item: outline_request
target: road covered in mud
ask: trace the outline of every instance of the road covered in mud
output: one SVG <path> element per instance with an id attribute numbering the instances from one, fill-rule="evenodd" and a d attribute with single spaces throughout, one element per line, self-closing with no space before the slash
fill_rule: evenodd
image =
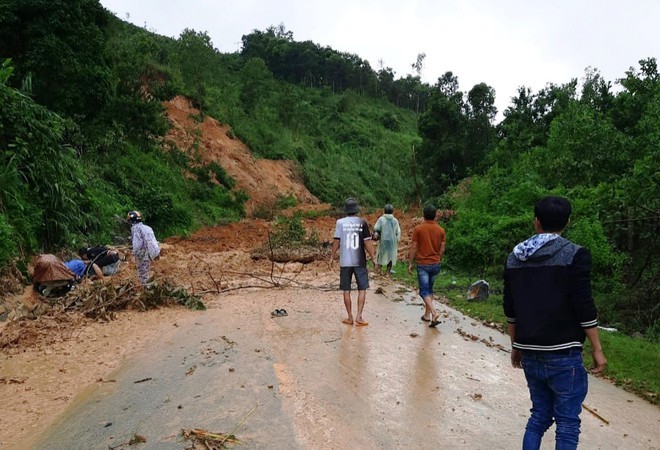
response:
<path id="1" fill-rule="evenodd" d="M 244 290 L 207 299 L 209 310 L 187 314 L 163 326 L 162 331 L 109 377 L 110 381 L 85 392 L 53 426 L 14 448 L 67 449 L 125 448 L 139 436 L 141 449 L 176 449 L 191 448 L 180 432 L 197 428 L 216 433 L 231 433 L 243 443 L 240 448 L 334 449 L 343 448 L 375 449 L 411 448 L 519 449 L 530 403 L 523 373 L 510 367 L 507 337 L 443 305 L 443 323 L 434 330 L 419 319 L 423 308 L 414 292 L 385 278 L 373 279 L 364 315 L 370 326 L 355 327 L 342 324 L 343 308 L 340 292 L 325 289 L 333 283 L 333 274 L 324 273 L 297 288 Z M 581 447 L 591 449 L 655 449 L 660 444 L 660 409 L 591 375 L 589 392 L 582 415 Z M 554 448 L 554 427 L 546 435 L 543 449 Z M 288 316 L 272 317 L 274 309 L 287 309 Z"/>

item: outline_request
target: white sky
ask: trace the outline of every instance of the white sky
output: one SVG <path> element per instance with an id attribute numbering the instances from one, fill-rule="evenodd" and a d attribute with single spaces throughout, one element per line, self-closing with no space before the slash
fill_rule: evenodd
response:
<path id="1" fill-rule="evenodd" d="M 165 36 L 176 37 L 186 28 L 207 32 L 218 50 L 227 53 L 239 50 L 241 37 L 256 29 L 264 31 L 269 26 L 282 24 L 293 33 L 295 41 L 310 40 L 322 46 L 329 46 L 338 51 L 353 53 L 369 61 L 374 71 L 379 69 L 379 60 L 394 70 L 397 78 L 413 72 L 411 67 L 419 53 L 427 53 L 422 76 L 423 81 L 433 85 L 445 71 L 451 71 L 458 77 L 461 91 L 467 92 L 477 83 L 484 82 L 496 89 L 496 104 L 500 113 L 509 105 L 519 86 L 527 86 L 537 91 L 550 82 L 559 84 L 582 78 L 586 67 L 596 67 L 606 79 L 613 82 L 622 77 L 630 66 L 637 68 L 639 60 L 650 57 L 660 58 L 660 1 L 651 0 L 453 0 L 154 0 L 101 0 L 101 4 L 121 18 L 149 29 Z"/>

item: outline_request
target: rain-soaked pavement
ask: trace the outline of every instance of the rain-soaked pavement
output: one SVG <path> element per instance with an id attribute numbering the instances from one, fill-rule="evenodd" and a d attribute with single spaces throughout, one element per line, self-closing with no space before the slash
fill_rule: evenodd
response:
<path id="1" fill-rule="evenodd" d="M 159 345 L 150 347 L 120 368 L 111 381 L 89 389 L 57 423 L 22 448 L 80 450 L 119 448 L 137 434 L 147 441 L 132 448 L 165 450 L 190 448 L 190 443 L 181 438 L 181 429 L 202 428 L 214 432 L 234 432 L 246 449 L 518 449 L 530 405 L 522 371 L 510 368 L 507 337 L 442 305 L 445 316 L 442 324 L 433 330 L 419 319 L 424 308 L 411 290 L 379 279 L 368 293 L 365 317 L 371 325 L 359 328 L 341 324 L 344 312 L 340 293 L 301 289 L 242 292 L 214 300 L 210 309 L 165 328 Z M 585 410 L 582 415 L 581 449 L 660 449 L 660 409 L 601 380 L 590 376 L 590 391 L 585 403 L 602 418 Z M 547 434 L 542 449 L 554 449 L 554 426 Z M 286 308 L 289 316 L 272 318 L 269 313 L 276 308 Z M 383 294 L 373 292 L 381 285 Z"/>

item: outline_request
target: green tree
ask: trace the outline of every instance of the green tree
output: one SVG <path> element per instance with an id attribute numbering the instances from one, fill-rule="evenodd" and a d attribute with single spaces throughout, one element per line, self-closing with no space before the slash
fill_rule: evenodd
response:
<path id="1" fill-rule="evenodd" d="M 264 101 L 269 95 L 268 85 L 272 79 L 272 74 L 263 60 L 259 58 L 249 58 L 241 71 L 242 86 L 240 96 L 241 101 L 247 113 L 253 113 L 259 101 Z"/>
<path id="2" fill-rule="evenodd" d="M 393 96 L 395 74 L 393 70 L 389 67 L 381 67 L 377 73 L 378 87 L 378 92 L 384 94 L 386 98 L 391 100 L 396 97 Z M 382 66 L 382 60 L 381 63 Z"/>
<path id="3" fill-rule="evenodd" d="M 594 110 L 604 114 L 609 114 L 614 106 L 614 96 L 612 93 L 611 83 L 603 78 L 599 71 L 593 68 L 587 68 L 582 84 L 582 90 L 580 98 L 580 103 L 587 103 Z"/>
<path id="4" fill-rule="evenodd" d="M 196 106 L 203 112 L 205 106 L 204 102 L 206 90 L 206 80 L 211 78 L 214 67 L 217 62 L 218 51 L 214 48 L 211 39 L 206 32 L 198 32 L 194 30 L 186 28 L 180 35 L 177 41 L 178 59 L 178 66 L 185 84 L 185 88 L 195 101 Z"/>
<path id="5" fill-rule="evenodd" d="M 652 104 L 657 95 L 658 82 L 659 78 L 657 67 L 657 62 L 655 58 L 650 58 L 640 61 L 640 71 L 632 67 L 626 72 L 626 76 L 618 81 L 625 90 L 616 96 L 613 114 L 613 119 L 616 126 L 624 131 L 628 133 L 636 133 L 635 127 L 643 115 L 646 108 Z"/>
<path id="6" fill-rule="evenodd" d="M 497 111 L 494 106 L 495 96 L 494 90 L 483 83 L 474 86 L 467 95 L 467 102 L 459 89 L 458 78 L 448 71 L 438 81 L 435 87 L 426 112 L 420 117 L 419 128 L 423 141 L 419 151 L 419 160 L 427 195 L 434 196 L 441 194 L 450 185 L 471 174 L 478 173 L 485 167 L 485 156 L 495 144 L 495 133 L 491 123 Z"/>
<path id="7" fill-rule="evenodd" d="M 63 142 L 65 124 L 62 119 L 13 88 L 0 84 L 0 136 L 0 177 L 3 187 L 0 198 L 0 213 L 5 214 L 6 222 L 15 232 L 15 254 L 25 251 L 32 252 L 41 249 L 51 249 L 68 242 L 71 237 L 96 223 L 97 219 L 79 207 L 85 189 L 81 168 L 77 163 L 74 151 Z"/>
<path id="8" fill-rule="evenodd" d="M 493 88 L 484 83 L 476 84 L 468 93 L 466 106 L 468 121 L 467 125 L 465 151 L 463 162 L 469 169 L 470 173 L 481 173 L 486 167 L 486 157 L 496 145 L 496 136 L 495 129 L 492 124 L 497 113 L 495 105 L 495 92 Z"/>
<path id="9" fill-rule="evenodd" d="M 463 163 L 463 156 L 465 149 L 465 136 L 467 124 L 467 120 L 463 113 L 463 104 L 461 92 L 457 92 L 452 97 L 448 96 L 439 88 L 435 92 L 430 101 L 429 107 L 419 120 L 419 130 L 423 141 L 419 151 L 419 165 L 426 196 L 439 195 L 451 184 L 461 179 L 467 175 L 467 168 Z"/>
<path id="10" fill-rule="evenodd" d="M 548 84 L 548 86 L 537 93 L 533 93 L 529 88 L 524 87 L 518 88 L 518 95 L 512 99 L 512 105 L 504 110 L 504 119 L 497 125 L 497 133 L 499 137 L 497 148 L 488 156 L 488 165 L 497 164 L 503 167 L 508 167 L 513 163 L 518 155 L 546 145 L 551 122 L 566 109 L 571 100 L 576 98 L 577 81 L 573 80 L 565 85 Z"/>
<path id="11" fill-rule="evenodd" d="M 55 111 L 69 116 L 80 115 L 87 117 L 93 116 L 107 104 L 112 94 L 111 73 L 105 49 L 105 38 L 104 30 L 110 17 L 97 0 L 9 0 L 0 6 L 0 54 L 13 59 L 16 69 L 15 75 L 10 82 L 13 87 L 19 88 L 24 79 L 30 78 L 32 93 L 37 101 Z"/>

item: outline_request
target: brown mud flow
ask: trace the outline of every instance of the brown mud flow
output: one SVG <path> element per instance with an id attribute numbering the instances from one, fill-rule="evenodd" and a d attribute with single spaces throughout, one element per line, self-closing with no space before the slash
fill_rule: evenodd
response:
<path id="1" fill-rule="evenodd" d="M 203 428 L 213 432 L 234 432 L 245 448 L 335 449 L 340 448 L 436 448 L 503 449 L 519 448 L 530 404 L 522 372 L 510 368 L 506 337 L 442 305 L 442 323 L 434 330 L 420 320 L 422 307 L 414 293 L 379 277 L 371 283 L 365 314 L 369 327 L 352 327 L 340 323 L 344 312 L 340 293 L 309 289 L 243 291 L 209 300 L 209 311 L 187 315 L 162 332 L 160 339 L 113 374 L 116 383 L 103 385 L 49 429 L 32 448 L 105 448 L 128 441 L 135 433 L 147 439 L 140 448 L 167 449 L 181 448 L 181 428 Z M 590 392 L 585 403 L 609 423 L 585 410 L 582 415 L 581 448 L 614 449 L 657 449 L 660 411 L 655 407 L 603 381 L 590 377 Z M 336 274 L 321 274 L 306 281 L 319 286 L 333 282 Z M 554 428 L 549 429 L 543 448 L 554 448 Z M 284 308 L 288 316 L 271 317 L 272 310 Z"/>

